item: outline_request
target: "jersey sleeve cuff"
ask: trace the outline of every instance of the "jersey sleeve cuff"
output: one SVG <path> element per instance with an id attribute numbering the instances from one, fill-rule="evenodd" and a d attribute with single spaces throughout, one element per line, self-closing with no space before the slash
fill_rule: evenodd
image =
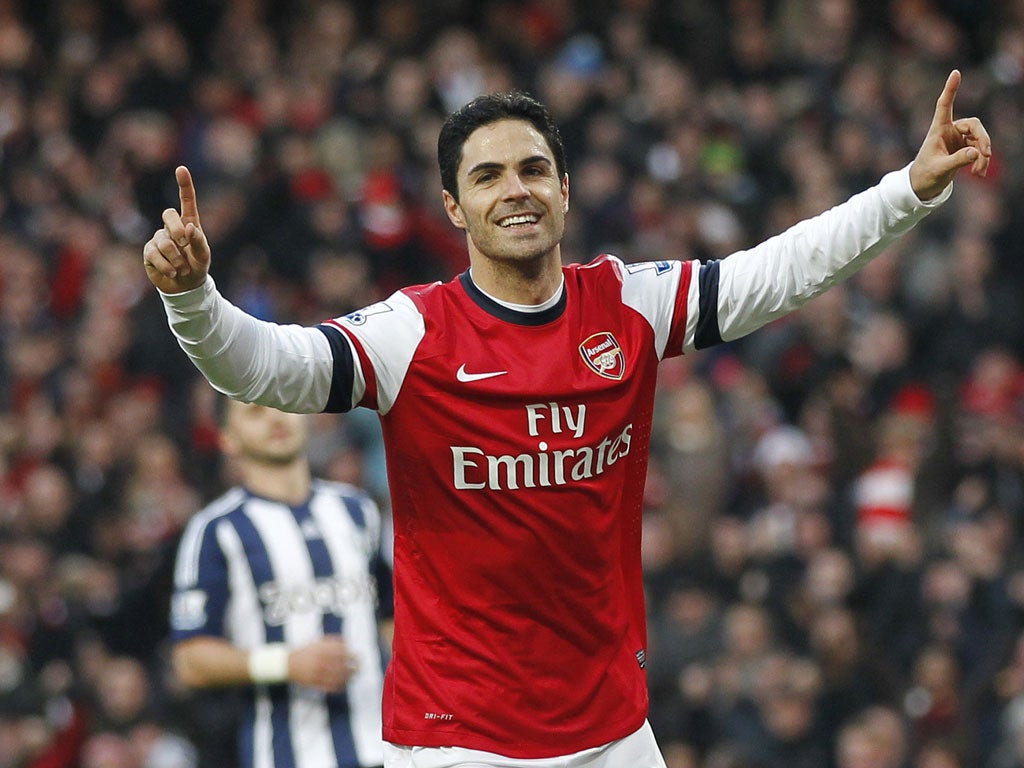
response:
<path id="1" fill-rule="evenodd" d="M 938 195 L 926 201 L 920 200 L 913 189 L 910 178 L 910 163 L 903 168 L 886 174 L 880 183 L 883 196 L 890 206 L 895 210 L 905 214 L 910 214 L 916 211 L 935 209 L 946 202 L 952 194 L 953 186 L 952 182 Z"/>
<path id="2" fill-rule="evenodd" d="M 199 310 L 216 295 L 217 290 L 213 277 L 208 274 L 205 281 L 195 288 L 179 293 L 166 293 L 158 289 L 158 293 L 165 306 L 179 312 L 189 312 Z"/>

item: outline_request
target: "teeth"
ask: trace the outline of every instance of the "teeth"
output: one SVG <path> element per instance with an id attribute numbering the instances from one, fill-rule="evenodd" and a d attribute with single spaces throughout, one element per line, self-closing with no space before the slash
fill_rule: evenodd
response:
<path id="1" fill-rule="evenodd" d="M 524 214 L 509 217 L 501 220 L 500 225 L 503 227 L 508 227 L 523 224 L 529 224 L 536 223 L 538 217 L 533 214 Z"/>

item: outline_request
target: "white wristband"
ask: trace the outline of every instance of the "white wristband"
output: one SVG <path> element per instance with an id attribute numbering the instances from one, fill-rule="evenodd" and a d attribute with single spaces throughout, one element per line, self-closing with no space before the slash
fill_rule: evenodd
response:
<path id="1" fill-rule="evenodd" d="M 274 643 L 255 648 L 250 651 L 248 657 L 248 668 L 250 679 L 256 684 L 269 684 L 285 682 L 288 678 L 289 648 L 283 643 Z"/>

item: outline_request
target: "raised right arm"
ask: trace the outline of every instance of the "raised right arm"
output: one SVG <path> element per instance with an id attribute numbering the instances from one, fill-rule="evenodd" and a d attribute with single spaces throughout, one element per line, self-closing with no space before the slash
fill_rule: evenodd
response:
<path id="1" fill-rule="evenodd" d="M 311 328 L 275 325 L 251 317 L 222 298 L 209 274 L 211 248 L 201 227 L 196 191 L 189 170 L 181 165 L 175 172 L 180 201 L 180 211 L 168 207 L 162 214 L 163 227 L 155 232 L 142 251 L 147 275 L 162 297 L 171 330 L 186 353 L 215 389 L 233 398 L 294 412 L 321 412 L 329 406 L 334 410 L 348 410 L 361 399 L 364 383 L 349 339 Z"/>
<path id="2" fill-rule="evenodd" d="M 361 392 L 360 373 L 353 365 L 353 353 L 346 339 L 335 339 L 333 344 L 320 329 L 291 325 L 280 325 L 258 320 L 231 304 L 220 295 L 212 278 L 208 275 L 200 286 L 188 292 L 162 295 L 170 327 L 181 347 L 214 388 L 233 398 L 292 412 L 311 413 L 325 411 L 336 380 L 352 382 L 354 394 Z M 339 410 L 346 410 L 354 405 L 351 395 Z"/>

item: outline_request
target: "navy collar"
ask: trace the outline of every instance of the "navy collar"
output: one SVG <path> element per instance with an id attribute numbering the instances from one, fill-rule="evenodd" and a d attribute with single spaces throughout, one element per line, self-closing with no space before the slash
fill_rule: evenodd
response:
<path id="1" fill-rule="evenodd" d="M 558 319 L 564 312 L 566 305 L 566 296 L 567 292 L 564 285 L 561 295 L 556 304 L 549 308 L 540 312 L 522 312 L 503 306 L 484 294 L 475 284 L 471 278 L 468 269 L 458 277 L 468 296 L 482 309 L 489 314 L 503 321 L 524 326 L 541 326 Z"/>

